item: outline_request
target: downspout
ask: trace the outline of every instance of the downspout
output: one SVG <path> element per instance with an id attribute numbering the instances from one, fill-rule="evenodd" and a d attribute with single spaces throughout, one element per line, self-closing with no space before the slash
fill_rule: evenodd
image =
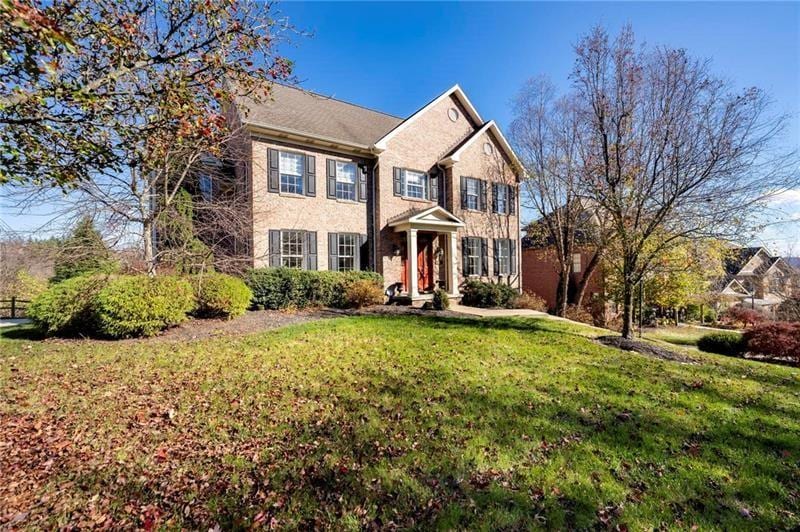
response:
<path id="1" fill-rule="evenodd" d="M 372 204 L 368 206 L 370 211 L 370 215 L 372 219 L 372 225 L 371 223 L 372 233 L 371 238 L 372 242 L 371 249 L 372 249 L 373 271 L 378 272 L 378 237 L 379 231 L 377 225 L 377 219 L 376 212 L 377 208 L 376 185 L 376 170 L 378 167 L 378 160 L 376 156 L 375 161 L 371 168 L 371 192 Z"/>

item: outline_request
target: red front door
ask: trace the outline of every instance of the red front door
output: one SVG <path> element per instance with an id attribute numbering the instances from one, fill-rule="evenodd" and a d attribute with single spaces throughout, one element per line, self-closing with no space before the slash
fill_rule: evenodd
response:
<path id="1" fill-rule="evenodd" d="M 418 271 L 418 287 L 419 291 L 426 291 L 433 290 L 434 286 L 433 277 L 433 235 L 427 234 L 420 234 L 418 237 L 418 255 L 417 259 Z"/>

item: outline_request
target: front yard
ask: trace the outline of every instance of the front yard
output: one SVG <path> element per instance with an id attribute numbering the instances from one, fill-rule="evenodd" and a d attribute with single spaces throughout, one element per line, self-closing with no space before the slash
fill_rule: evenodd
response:
<path id="1" fill-rule="evenodd" d="M 72 523 L 82 527 L 232 528 L 259 525 L 286 528 L 545 528 L 668 527 L 789 529 L 800 525 L 800 370 L 696 353 L 697 365 L 667 362 L 594 344 L 590 329 L 551 320 L 430 318 L 417 316 L 365 316 L 324 320 L 246 336 L 186 341 L 35 341 L 13 331 L 15 339 L 0 340 L 0 527 L 41 528 Z"/>

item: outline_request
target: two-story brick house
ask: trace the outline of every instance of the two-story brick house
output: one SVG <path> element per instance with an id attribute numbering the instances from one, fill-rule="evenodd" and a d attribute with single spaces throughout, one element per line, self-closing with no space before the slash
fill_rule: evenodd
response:
<path id="1" fill-rule="evenodd" d="M 325 270 L 371 269 L 382 274 L 387 284 L 415 301 L 425 300 L 437 285 L 458 298 L 461 282 L 470 277 L 509 283 L 519 288 L 519 225 L 518 186 L 523 167 L 494 121 L 485 122 L 460 88 L 456 85 L 404 119 L 288 86 L 273 85 L 271 101 L 258 104 L 244 97 L 235 102 L 231 115 L 241 126 L 239 151 L 245 155 L 236 167 L 236 180 L 247 189 L 252 227 L 245 246 L 252 266 L 286 266 Z"/>

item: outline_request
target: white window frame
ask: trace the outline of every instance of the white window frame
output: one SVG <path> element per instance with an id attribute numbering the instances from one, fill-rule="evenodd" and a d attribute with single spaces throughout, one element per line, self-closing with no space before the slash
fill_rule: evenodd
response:
<path id="1" fill-rule="evenodd" d="M 478 211 L 480 207 L 481 182 L 478 178 L 466 177 L 465 196 L 464 206 L 468 210 Z M 470 190 L 470 184 L 474 184 L 475 188 L 474 194 Z M 470 205 L 470 198 L 474 197 L 474 206 Z"/>
<path id="2" fill-rule="evenodd" d="M 304 179 L 305 169 L 305 156 L 301 153 L 279 150 L 279 189 L 280 193 L 287 194 L 303 195 L 305 186 Z M 300 162 L 300 166 L 299 174 L 284 172 L 283 157 L 298 157 Z"/>
<path id="3" fill-rule="evenodd" d="M 426 173 L 417 171 L 404 169 L 403 172 L 403 185 L 404 183 L 403 197 L 413 199 L 417 199 L 428 200 L 428 176 Z M 410 192 L 410 187 L 409 174 L 413 174 L 415 177 L 419 175 L 419 184 L 414 185 L 415 189 L 419 188 L 420 195 L 412 194 Z"/>
<path id="4" fill-rule="evenodd" d="M 358 235 L 354 233 L 338 233 L 337 238 L 337 271 L 353 271 L 357 270 L 356 259 L 357 254 L 356 249 L 359 244 L 358 241 Z M 349 267 L 343 264 L 343 258 L 350 261 Z M 350 253 L 346 253 L 349 249 Z M 346 239 L 350 242 L 345 241 Z"/>
<path id="5" fill-rule="evenodd" d="M 580 253 L 573 253 L 572 258 L 572 273 L 581 273 L 582 269 L 582 258 Z"/>
<path id="6" fill-rule="evenodd" d="M 509 194 L 508 185 L 501 183 L 499 183 L 494 187 L 497 192 L 497 197 L 495 202 L 497 209 L 497 213 L 504 214 L 509 214 Z M 502 207 L 501 204 L 501 199 L 502 201 Z"/>
<path id="7" fill-rule="evenodd" d="M 498 253 L 497 261 L 498 267 L 498 275 L 511 275 L 511 247 L 512 243 L 511 239 L 498 239 L 497 251 Z"/>
<path id="8" fill-rule="evenodd" d="M 349 162 L 335 161 L 336 173 L 335 194 L 337 199 L 345 201 L 356 201 L 356 189 L 358 181 L 358 165 L 354 162 Z M 345 180 L 343 171 L 345 167 L 353 167 L 353 180 L 350 182 Z"/>
<path id="9" fill-rule="evenodd" d="M 280 230 L 281 240 L 281 266 L 303 269 L 305 256 L 305 232 L 300 230 Z M 285 241 L 293 236 L 297 236 L 297 242 Z M 289 246 L 289 252 L 286 252 L 286 246 Z M 290 246 L 295 246 L 294 250 Z M 299 249 L 299 254 L 297 253 Z"/>
<path id="10" fill-rule="evenodd" d="M 466 276 L 481 276 L 482 272 L 482 242 L 480 238 L 472 237 L 467 237 L 467 249 L 462 251 L 465 253 L 467 260 L 467 271 L 463 273 Z"/>
<path id="11" fill-rule="evenodd" d="M 202 199 L 207 202 L 212 201 L 213 197 L 213 181 L 211 175 L 204 173 L 200 173 L 198 179 L 198 188 Z"/>

